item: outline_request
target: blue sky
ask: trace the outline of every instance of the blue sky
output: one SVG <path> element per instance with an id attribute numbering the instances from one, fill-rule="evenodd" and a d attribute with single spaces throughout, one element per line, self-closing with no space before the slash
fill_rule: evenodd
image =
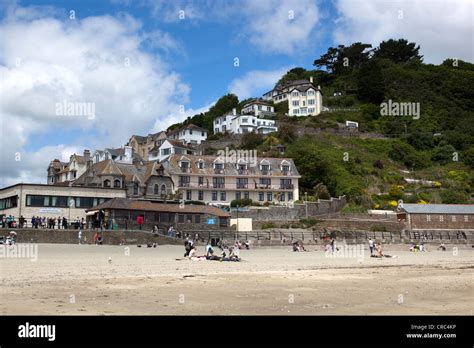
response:
<path id="1" fill-rule="evenodd" d="M 72 153 L 124 145 L 131 135 L 156 132 L 197 113 L 204 111 L 221 96 L 229 92 L 236 93 L 240 98 L 257 97 L 271 88 L 283 73 L 294 67 L 312 68 L 312 62 L 331 46 L 361 41 L 375 45 L 390 38 L 405 38 L 420 44 L 426 62 L 439 63 L 449 56 L 472 61 L 472 29 L 472 2 L 468 0 L 443 1 L 439 0 L 336 0 L 332 1 L 304 0 L 175 0 L 112 0 L 26 1 L 4 0 L 0 9 L 0 62 L 2 103 L 0 107 L 1 124 L 0 161 L 9 164 L 0 168 L 1 186 L 17 182 L 44 182 L 46 166 L 54 158 L 67 159 Z M 55 106 L 63 101 L 94 103 L 96 114 L 94 118 L 68 117 L 55 113 Z M 234 58 L 239 58 L 239 67 L 234 67 Z"/>

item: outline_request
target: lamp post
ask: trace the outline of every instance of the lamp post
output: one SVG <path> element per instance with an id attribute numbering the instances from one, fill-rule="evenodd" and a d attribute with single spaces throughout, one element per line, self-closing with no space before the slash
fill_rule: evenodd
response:
<path id="1" fill-rule="evenodd" d="M 308 218 L 308 214 L 307 203 L 307 192 L 304 193 L 305 197 L 305 215 L 306 219 Z"/>
<path id="2" fill-rule="evenodd" d="M 241 206 L 237 205 L 236 207 L 237 209 L 237 230 L 236 232 L 238 233 L 236 233 L 238 237 L 239 227 L 239 214 L 238 216 L 239 212 L 239 207 Z"/>

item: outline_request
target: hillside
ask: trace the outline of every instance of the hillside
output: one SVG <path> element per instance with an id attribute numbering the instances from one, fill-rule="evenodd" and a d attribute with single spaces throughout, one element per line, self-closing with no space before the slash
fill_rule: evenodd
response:
<path id="1" fill-rule="evenodd" d="M 472 200 L 474 177 L 474 64 L 448 59 L 439 65 L 424 64 L 415 44 L 402 40 L 390 40 L 373 49 L 368 45 L 358 43 L 345 47 L 329 48 L 327 53 L 314 61 L 315 70 L 296 68 L 283 75 L 280 81 L 314 77 L 316 84 L 321 86 L 323 93 L 323 103 L 327 110 L 315 117 L 286 117 L 287 106 L 278 103 L 275 108 L 280 129 L 278 133 L 266 137 L 256 134 L 248 134 L 231 143 L 236 147 L 255 149 L 267 156 L 280 156 L 274 145 L 284 144 L 287 149 L 284 155 L 293 158 L 301 174 L 300 193 L 307 192 L 312 200 L 319 197 L 347 195 L 351 203 L 347 209 L 356 211 L 368 208 L 390 208 L 400 199 L 408 202 L 445 203 L 465 203 Z M 230 94 L 221 98 L 208 112 L 188 118 L 184 123 L 193 123 L 208 129 L 212 135 L 212 120 L 235 107 L 239 109 L 246 103 Z M 381 105 L 390 101 L 416 103 L 420 113 L 408 116 L 382 116 Z M 346 120 L 359 121 L 359 130 L 351 133 L 343 127 Z M 223 136 L 211 135 L 207 151 L 218 149 L 211 144 Z M 413 180 L 409 185 L 404 178 Z"/>

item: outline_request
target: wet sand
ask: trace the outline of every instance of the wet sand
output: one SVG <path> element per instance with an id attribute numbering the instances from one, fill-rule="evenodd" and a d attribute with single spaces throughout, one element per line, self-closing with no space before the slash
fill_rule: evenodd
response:
<path id="1" fill-rule="evenodd" d="M 384 250 L 397 258 L 371 259 L 367 249 L 364 254 L 329 257 L 318 247 L 311 247 L 309 252 L 294 253 L 290 248 L 258 248 L 241 251 L 242 262 L 228 262 L 177 260 L 183 257 L 183 246 L 162 246 L 150 248 L 111 246 L 38 244 L 38 261 L 22 258 L 0 258 L 1 294 L 3 299 L 0 314 L 103 315 L 171 315 L 175 314 L 278 315 L 377 314 L 381 315 L 402 314 L 472 314 L 474 307 L 474 250 L 465 249 L 419 253 L 408 252 L 406 246 L 390 246 Z M 198 247 L 198 254 L 203 253 L 204 247 Z"/>

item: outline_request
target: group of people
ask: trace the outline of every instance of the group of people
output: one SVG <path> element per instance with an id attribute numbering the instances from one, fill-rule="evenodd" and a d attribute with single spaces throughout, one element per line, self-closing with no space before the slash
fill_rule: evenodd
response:
<path id="1" fill-rule="evenodd" d="M 7 237 L 1 236 L 0 237 L 0 245 L 15 245 L 16 243 L 16 241 L 17 233 L 13 231 L 10 231 L 9 235 L 5 236 Z"/>
<path id="2" fill-rule="evenodd" d="M 397 256 L 392 256 L 384 253 L 383 251 L 382 244 L 374 241 L 370 238 L 369 239 L 368 244 L 369 242 L 370 255 L 371 257 L 380 258 L 386 257 L 389 258 L 395 257 Z"/>
<path id="3" fill-rule="evenodd" d="M 57 218 L 51 217 L 32 216 L 31 221 L 31 227 L 36 229 L 40 228 L 45 229 L 67 229 L 71 228 L 78 229 L 84 229 L 86 225 L 84 218 L 77 217 L 73 222 L 69 222 L 67 218 L 59 216 Z M 24 228 L 28 227 L 28 222 L 26 218 L 24 218 L 22 214 L 18 219 L 18 223 L 13 215 L 9 215 L 1 218 L 0 222 L 3 228 Z"/>
<path id="4" fill-rule="evenodd" d="M 187 238 L 184 243 L 185 249 L 184 257 L 194 261 L 202 261 L 206 260 L 217 261 L 230 261 L 237 262 L 241 261 L 239 252 L 240 248 L 243 244 L 236 241 L 233 246 L 229 247 L 225 247 L 221 244 L 219 247 L 221 250 L 220 256 L 215 255 L 215 251 L 210 241 L 209 240 L 205 248 L 207 254 L 203 255 L 197 255 L 197 248 L 193 239 Z"/>
<path id="5" fill-rule="evenodd" d="M 296 241 L 292 243 L 293 251 L 294 252 L 298 252 L 307 251 L 304 246 L 302 242 L 300 241 Z"/>
<path id="6" fill-rule="evenodd" d="M 409 250 L 409 251 L 414 252 L 426 252 L 427 250 L 424 244 L 425 243 L 420 243 L 422 244 L 411 244 Z"/>

